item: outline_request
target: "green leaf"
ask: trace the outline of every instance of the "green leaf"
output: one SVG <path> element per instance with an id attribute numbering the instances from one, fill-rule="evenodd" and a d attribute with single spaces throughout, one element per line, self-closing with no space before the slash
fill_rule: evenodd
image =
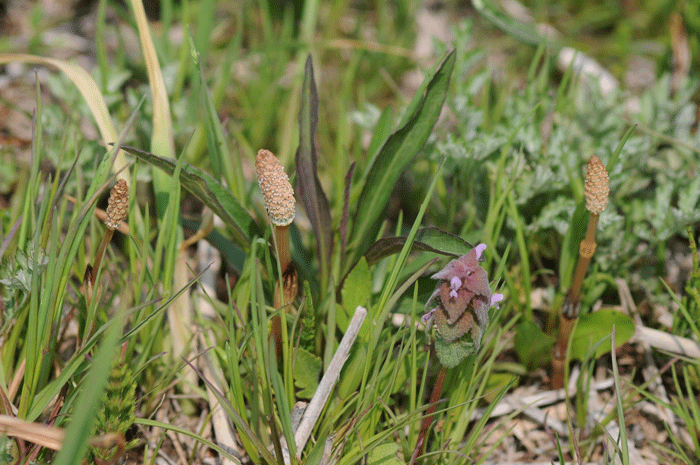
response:
<path id="1" fill-rule="evenodd" d="M 353 396 L 358 388 L 363 378 L 366 363 L 368 363 L 367 359 L 368 349 L 368 343 L 356 345 L 352 348 L 350 355 L 344 366 L 339 380 L 337 386 L 336 392 L 339 399 L 346 400 Z"/>
<path id="2" fill-rule="evenodd" d="M 188 429 L 179 427 L 172 424 L 146 418 L 136 418 L 134 423 L 146 426 L 158 428 L 168 431 L 173 431 L 191 438 L 215 451 L 232 462 L 235 463 L 236 458 L 228 451 L 224 449 L 216 443 L 208 440 L 204 437 L 193 432 Z"/>
<path id="3" fill-rule="evenodd" d="M 315 393 L 319 383 L 319 377 L 322 367 L 322 361 L 318 356 L 314 355 L 302 348 L 296 348 L 294 351 L 294 364 L 293 373 L 295 387 L 302 389 L 296 394 L 300 398 L 305 398 L 310 399 Z"/>
<path id="4" fill-rule="evenodd" d="M 609 337 L 615 324 L 616 334 L 615 340 L 617 348 L 626 342 L 633 336 L 635 329 L 634 323 L 631 317 L 619 311 L 605 309 L 589 314 L 584 315 L 580 317 L 573 335 L 571 345 L 571 358 L 583 361 L 586 357 L 588 350 L 597 344 L 594 357 L 596 358 L 611 351 L 610 344 L 604 343 L 600 343 Z"/>
<path id="5" fill-rule="evenodd" d="M 540 366 L 546 356 L 550 354 L 555 340 L 552 336 L 545 334 L 538 325 L 531 321 L 525 321 L 517 327 L 514 339 L 514 347 L 520 361 L 527 367 L 528 371 Z"/>
<path id="6" fill-rule="evenodd" d="M 615 150 L 609 160 L 606 166 L 606 170 L 610 173 L 615 169 L 617 164 L 619 160 L 620 155 L 625 144 L 631 135 L 636 129 L 637 125 L 635 124 L 626 131 Z"/>
<path id="7" fill-rule="evenodd" d="M 382 112 L 374 128 L 370 142 L 368 146 L 367 153 L 372 155 L 370 166 L 374 161 L 374 160 L 378 155 L 380 151 L 382 143 L 390 136 L 393 122 L 395 117 L 391 107 L 387 107 Z"/>
<path id="8" fill-rule="evenodd" d="M 337 323 L 340 330 L 344 333 L 348 326 L 357 306 L 362 306 L 371 311 L 371 307 L 369 301 L 371 295 L 372 283 L 372 278 L 368 263 L 363 257 L 351 271 L 345 281 L 341 291 L 342 299 L 342 311 L 336 313 Z M 373 315 L 368 315 L 360 329 L 358 337 L 361 341 L 367 341 L 369 336 L 369 327 L 373 319 Z"/>
<path id="9" fill-rule="evenodd" d="M 367 465 L 405 465 L 405 463 L 397 458 L 398 453 L 400 449 L 398 444 L 391 442 L 386 442 L 375 447 L 368 453 L 367 460 Z"/>
<path id="10" fill-rule="evenodd" d="M 441 364 L 447 368 L 454 368 L 467 357 L 476 353 L 478 349 L 469 333 L 462 337 L 447 344 L 439 335 L 435 339 L 435 346 L 436 354 Z"/>
<path id="11" fill-rule="evenodd" d="M 262 237 L 264 234 L 257 224 L 249 214 L 231 194 L 227 188 L 217 181 L 207 173 L 183 161 L 180 176 L 180 181 L 183 187 L 199 199 L 215 213 L 231 229 L 233 241 L 244 250 L 248 248 L 253 237 L 258 236 Z M 132 147 L 123 146 L 122 149 L 171 175 L 175 172 L 176 162 Z"/>
<path id="12" fill-rule="evenodd" d="M 320 261 L 322 287 L 329 277 L 332 257 L 333 239 L 329 202 L 322 188 L 317 172 L 317 158 L 314 142 L 318 118 L 318 98 L 313 69 L 311 54 L 306 61 L 299 116 L 299 124 L 300 142 L 295 156 L 296 172 L 296 187 L 299 198 L 305 210 L 315 236 L 318 256 Z"/>
<path id="13" fill-rule="evenodd" d="M 454 257 L 459 257 L 469 252 L 474 246 L 469 243 L 458 236 L 433 227 L 419 229 L 412 245 L 412 251 L 420 251 L 431 252 Z M 400 252 L 406 241 L 407 235 L 393 237 L 383 238 L 374 243 L 367 251 L 364 256 L 370 266 L 385 257 Z"/>
<path id="14" fill-rule="evenodd" d="M 386 210 L 391 193 L 402 172 L 425 144 L 440 114 L 446 95 L 455 60 L 455 55 L 452 51 L 442 62 L 427 86 L 424 94 L 417 107 L 405 124 L 390 136 L 383 145 L 378 156 L 367 169 L 368 175 L 359 199 L 354 215 L 350 247 L 352 255 L 345 265 L 347 270 L 352 267 L 366 251 L 371 241 L 375 238 Z"/>

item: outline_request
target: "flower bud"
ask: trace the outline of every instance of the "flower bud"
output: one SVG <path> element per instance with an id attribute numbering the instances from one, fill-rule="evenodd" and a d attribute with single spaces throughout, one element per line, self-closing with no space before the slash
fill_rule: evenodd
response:
<path id="1" fill-rule="evenodd" d="M 465 356 L 478 349 L 483 333 L 488 323 L 488 310 L 503 299 L 502 294 L 493 294 L 489 285 L 487 273 L 479 264 L 485 245 L 481 244 L 461 257 L 451 261 L 446 267 L 431 277 L 440 280 L 436 289 L 426 304 L 426 309 L 433 300 L 438 305 L 421 319 L 426 324 L 435 323 L 438 337 L 436 341 L 439 356 L 443 365 L 454 366 Z M 456 352 L 448 348 L 450 344 L 460 348 Z M 440 354 L 449 354 L 447 362 Z"/>

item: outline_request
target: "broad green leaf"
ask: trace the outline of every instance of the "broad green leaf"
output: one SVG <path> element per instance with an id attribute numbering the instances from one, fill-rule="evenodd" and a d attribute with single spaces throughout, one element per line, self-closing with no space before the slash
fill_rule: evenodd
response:
<path id="1" fill-rule="evenodd" d="M 406 462 L 401 461 L 397 457 L 400 449 L 398 444 L 394 442 L 387 442 L 374 447 L 369 453 L 367 459 L 367 465 L 405 465 Z"/>
<path id="2" fill-rule="evenodd" d="M 369 266 L 367 262 L 363 257 L 351 271 L 344 282 L 341 293 L 342 295 L 342 306 L 343 310 L 336 313 L 337 323 L 340 330 L 344 333 L 348 326 L 357 306 L 364 306 L 370 313 L 372 308 L 369 302 L 372 286 L 372 278 Z M 373 316 L 368 314 L 359 332 L 358 337 L 361 341 L 366 341 L 369 335 L 369 328 L 373 320 Z"/>
<path id="3" fill-rule="evenodd" d="M 355 345 L 352 350 L 343 368 L 336 390 L 337 396 L 342 400 L 347 400 L 354 395 L 362 380 L 367 359 L 368 345 L 366 343 L 359 346 Z"/>
<path id="4" fill-rule="evenodd" d="M 378 156 L 371 165 L 367 167 L 368 174 L 355 211 L 350 242 L 351 256 L 345 265 L 347 270 L 352 267 L 366 251 L 371 241 L 375 238 L 386 210 L 391 193 L 403 171 L 425 144 L 440 114 L 446 95 L 456 56 L 453 51 L 443 61 L 429 82 L 420 103 L 405 124 L 390 136 L 383 145 Z"/>
<path id="5" fill-rule="evenodd" d="M 616 338 L 615 336 L 616 347 L 619 347 L 626 342 L 633 336 L 635 329 L 634 323 L 631 317 L 619 311 L 605 309 L 589 314 L 584 315 L 579 318 L 571 343 L 571 355 L 572 359 L 583 360 L 586 356 L 588 349 L 598 344 L 594 354 L 596 358 L 610 351 L 611 348 L 609 343 L 597 344 L 611 335 L 614 324 L 616 331 Z"/>
<path id="6" fill-rule="evenodd" d="M 458 236 L 433 227 L 419 229 L 412 245 L 412 251 L 420 251 L 431 252 L 454 257 L 459 257 L 469 252 L 475 246 L 473 246 Z M 367 251 L 364 256 L 370 266 L 385 257 L 400 252 L 406 241 L 407 236 L 398 236 L 394 237 L 383 238 L 374 243 Z"/>
<path id="7" fill-rule="evenodd" d="M 183 161 L 180 176 L 182 186 L 208 206 L 231 230 L 234 242 L 244 250 L 248 248 L 253 237 L 264 235 L 258 225 L 248 213 L 223 185 L 213 178 L 207 173 Z M 175 172 L 176 162 L 132 147 L 124 146 L 123 149 L 139 158 L 171 175 Z"/>
<path id="8" fill-rule="evenodd" d="M 546 356 L 550 354 L 555 340 L 552 336 L 545 334 L 538 325 L 531 321 L 524 321 L 517 327 L 514 339 L 514 348 L 520 361 L 527 367 L 528 371 L 540 366 Z"/>
<path id="9" fill-rule="evenodd" d="M 310 399 L 315 393 L 319 383 L 319 378 L 322 367 L 322 363 L 321 359 L 302 348 L 295 348 L 294 353 L 294 366 L 293 370 L 294 384 L 297 388 L 302 389 L 296 394 L 300 398 Z"/>
<path id="10" fill-rule="evenodd" d="M 370 142 L 368 146 L 367 153 L 372 155 L 370 164 L 372 164 L 374 160 L 379 153 L 383 142 L 390 136 L 393 123 L 394 123 L 395 117 L 391 107 L 387 107 L 382 112 L 374 128 Z"/>
<path id="11" fill-rule="evenodd" d="M 514 378 L 517 379 L 512 373 L 499 372 L 492 370 L 489 375 L 484 388 L 484 400 L 488 403 L 496 402 L 499 393 L 505 389 L 513 382 Z"/>
<path id="12" fill-rule="evenodd" d="M 301 95 L 301 107 L 299 113 L 299 146 L 295 155 L 296 173 L 296 187 L 299 198 L 305 210 L 315 236 L 317 252 L 320 262 L 321 279 L 322 287 L 329 277 L 331 264 L 333 243 L 333 236 L 329 202 L 322 188 L 317 172 L 317 158 L 314 141 L 318 120 L 318 96 L 315 81 L 311 54 L 306 61 L 304 78 Z"/>

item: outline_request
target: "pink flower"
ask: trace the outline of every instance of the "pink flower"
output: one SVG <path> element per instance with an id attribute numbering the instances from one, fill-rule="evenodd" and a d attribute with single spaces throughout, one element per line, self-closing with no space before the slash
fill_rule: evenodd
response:
<path id="1" fill-rule="evenodd" d="M 426 304 L 426 309 L 434 299 L 437 303 L 437 307 L 424 315 L 422 321 L 427 325 L 434 322 L 442 342 L 449 343 L 455 341 L 470 332 L 471 336 L 477 347 L 488 323 L 488 311 L 490 307 L 495 306 L 504 298 L 502 294 L 492 294 L 486 272 L 479 264 L 487 245 L 480 244 L 468 253 L 457 259 L 453 260 L 439 272 L 435 273 L 432 278 L 440 280 L 435 290 Z"/>

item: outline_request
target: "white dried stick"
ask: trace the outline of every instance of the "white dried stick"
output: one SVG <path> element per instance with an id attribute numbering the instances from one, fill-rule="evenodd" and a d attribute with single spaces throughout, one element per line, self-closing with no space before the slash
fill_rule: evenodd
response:
<path id="1" fill-rule="evenodd" d="M 350 349 L 356 338 L 367 314 L 367 310 L 358 305 L 348 328 L 339 345 L 314 395 L 305 411 L 301 422 L 295 434 L 295 441 L 297 452 L 297 459 L 301 458 L 301 452 L 306 444 L 310 436 L 314 426 L 338 379 L 342 368 L 349 354 Z"/>

